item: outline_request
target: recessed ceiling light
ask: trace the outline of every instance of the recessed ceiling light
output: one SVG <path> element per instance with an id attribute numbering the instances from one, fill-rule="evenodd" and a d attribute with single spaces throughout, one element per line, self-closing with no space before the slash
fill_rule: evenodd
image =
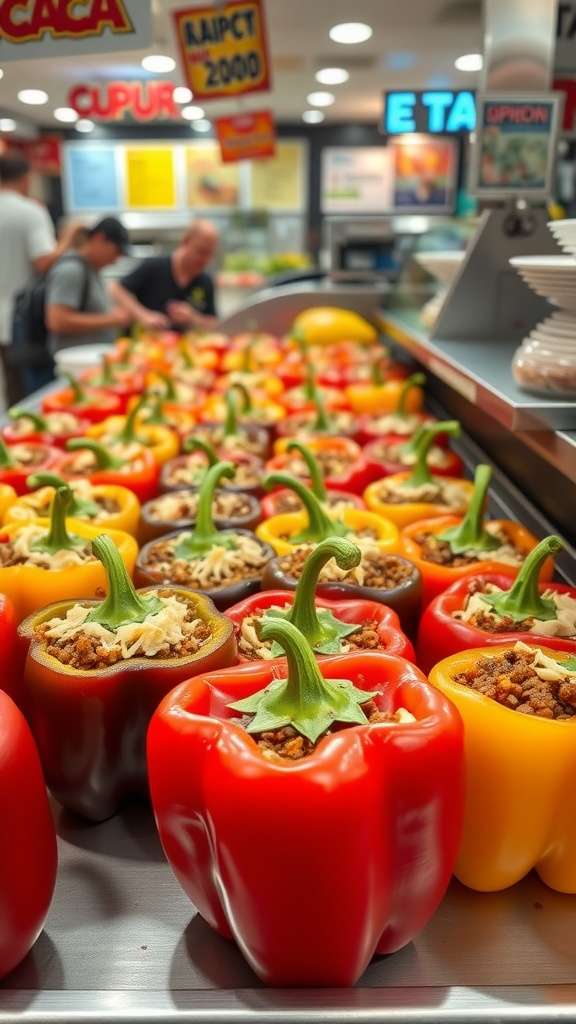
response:
<path id="1" fill-rule="evenodd" d="M 320 91 L 310 93 L 307 97 L 307 103 L 312 106 L 320 106 L 320 107 L 332 105 L 335 101 L 335 97 L 332 93 Z"/>
<path id="2" fill-rule="evenodd" d="M 181 104 L 185 104 L 190 103 L 193 97 L 192 91 L 187 87 L 179 86 L 174 89 L 173 94 L 173 98 L 175 102 Z"/>
<path id="3" fill-rule="evenodd" d="M 81 119 L 76 122 L 75 127 L 76 131 L 84 133 L 88 133 L 94 130 L 95 126 L 94 122 L 89 119 Z"/>
<path id="4" fill-rule="evenodd" d="M 47 93 L 45 91 L 37 89 L 25 89 L 18 92 L 18 98 L 21 102 L 32 105 L 41 105 L 47 103 L 49 98 Z"/>
<path id="5" fill-rule="evenodd" d="M 481 70 L 483 66 L 483 59 L 482 54 L 474 53 L 463 55 L 455 60 L 455 65 L 456 69 L 461 71 L 474 72 Z"/>
<path id="6" fill-rule="evenodd" d="M 142 67 L 151 72 L 156 73 L 164 73 L 172 71 L 175 67 L 176 63 L 174 59 L 168 56 L 160 55 L 149 55 L 142 59 Z"/>
<path id="7" fill-rule="evenodd" d="M 64 107 L 54 109 L 54 116 L 56 120 L 67 123 L 74 123 L 78 121 L 80 115 L 72 108 Z"/>
<path id="8" fill-rule="evenodd" d="M 346 82 L 350 76 L 348 71 L 342 68 L 324 68 L 315 73 L 315 80 L 324 85 L 337 85 Z"/>
<path id="9" fill-rule="evenodd" d="M 184 118 L 191 121 L 195 121 L 204 118 L 204 109 L 199 106 L 187 106 L 181 109 L 181 113 Z"/>
<path id="10" fill-rule="evenodd" d="M 196 120 L 191 124 L 191 128 L 196 131 L 203 132 L 208 132 L 211 128 L 211 123 L 209 120 L 201 118 L 201 119 Z"/>
<path id="11" fill-rule="evenodd" d="M 329 32 L 329 37 L 334 41 L 340 43 L 351 44 L 364 42 L 372 36 L 373 32 L 372 28 L 368 25 L 363 23 L 344 23 L 334 26 Z"/>
<path id="12" fill-rule="evenodd" d="M 302 120 L 308 123 L 319 123 L 325 119 L 325 115 L 323 111 L 313 109 L 304 111 L 302 115 Z"/>
<path id="13" fill-rule="evenodd" d="M 16 121 L 11 118 L 0 118 L 0 132 L 10 132 L 16 130 Z"/>

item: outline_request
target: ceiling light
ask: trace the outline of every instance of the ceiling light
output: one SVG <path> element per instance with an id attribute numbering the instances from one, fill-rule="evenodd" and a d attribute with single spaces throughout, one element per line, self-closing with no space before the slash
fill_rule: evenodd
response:
<path id="1" fill-rule="evenodd" d="M 456 69 L 461 71 L 472 72 L 480 71 L 483 66 L 483 59 L 482 54 L 476 53 L 463 55 L 457 59 L 456 58 L 455 65 Z"/>
<path id="2" fill-rule="evenodd" d="M 331 106 L 335 101 L 335 97 L 332 93 L 320 91 L 311 93 L 307 97 L 307 103 L 312 106 Z"/>
<path id="3" fill-rule="evenodd" d="M 323 111 L 319 110 L 311 109 L 303 112 L 302 116 L 302 120 L 308 123 L 319 123 L 325 119 L 325 115 Z"/>
<path id="4" fill-rule="evenodd" d="M 36 89 L 25 89 L 18 92 L 18 99 L 24 103 L 34 105 L 41 105 L 47 103 L 49 98 L 47 93 L 45 91 Z"/>
<path id="5" fill-rule="evenodd" d="M 94 130 L 95 126 L 94 122 L 89 119 L 81 119 L 76 122 L 75 127 L 76 131 L 84 133 L 88 133 Z"/>
<path id="6" fill-rule="evenodd" d="M 16 130 L 16 121 L 11 118 L 0 118 L 0 132 L 10 132 Z"/>
<path id="7" fill-rule="evenodd" d="M 199 106 L 187 106 L 181 109 L 181 113 L 184 118 L 191 121 L 195 121 L 204 118 L 204 109 Z"/>
<path id="8" fill-rule="evenodd" d="M 4 74 L 4 72 L 0 67 L 0 80 L 3 76 Z"/>
<path id="9" fill-rule="evenodd" d="M 172 71 L 175 67 L 176 63 L 174 59 L 168 56 L 160 55 L 149 55 L 142 59 L 142 67 L 146 70 L 155 73 L 164 73 Z"/>
<path id="10" fill-rule="evenodd" d="M 201 118 L 201 119 L 196 120 L 191 124 L 191 128 L 196 131 L 203 132 L 208 132 L 211 128 L 211 123 L 209 120 Z"/>
<path id="11" fill-rule="evenodd" d="M 351 44 L 364 42 L 372 36 L 373 30 L 369 25 L 361 23 L 343 23 L 333 27 L 329 32 L 329 37 L 334 41 L 340 43 Z"/>
<path id="12" fill-rule="evenodd" d="M 325 68 L 318 71 L 315 75 L 315 79 L 320 83 L 326 85 L 337 85 L 346 82 L 350 76 L 348 71 L 342 68 Z"/>
<path id="13" fill-rule="evenodd" d="M 69 123 L 75 123 L 79 118 L 79 114 L 72 108 L 64 107 L 54 109 L 54 116 L 56 120 Z"/>
<path id="14" fill-rule="evenodd" d="M 179 86 L 174 89 L 173 94 L 173 98 L 176 103 L 182 104 L 186 104 L 190 103 L 193 97 L 193 92 L 187 87 L 183 86 Z"/>

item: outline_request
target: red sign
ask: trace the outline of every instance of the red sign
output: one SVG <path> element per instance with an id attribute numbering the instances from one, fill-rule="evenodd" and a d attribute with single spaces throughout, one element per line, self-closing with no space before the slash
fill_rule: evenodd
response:
<path id="1" fill-rule="evenodd" d="M 275 122 L 272 114 L 268 109 L 256 112 L 246 113 L 215 119 L 214 126 L 221 150 L 221 157 L 223 162 L 228 162 L 269 157 L 275 155 Z"/>
<path id="2" fill-rule="evenodd" d="M 136 82 L 119 82 L 95 84 L 80 84 L 72 89 L 68 98 L 69 105 L 83 118 L 88 118 L 104 121 L 120 120 L 128 115 L 138 121 L 148 121 L 159 118 L 181 120 L 181 108 L 173 98 L 174 84 L 160 81 Z"/>
<path id="3" fill-rule="evenodd" d="M 123 0 L 94 0 L 90 3 L 71 3 L 67 0 L 37 0 L 27 3 L 20 0 L 4 0 L 0 5 L 0 38 L 11 43 L 21 43 L 39 41 L 47 34 L 54 38 L 76 36 L 101 35 L 104 28 L 109 28 L 114 33 L 132 33 L 134 29 L 125 7 Z"/>
<path id="4" fill-rule="evenodd" d="M 59 176 L 61 169 L 61 146 L 60 139 L 55 137 L 44 137 L 37 140 L 20 142 L 18 147 L 23 150 L 29 161 L 33 172 L 40 174 Z"/>
<path id="5" fill-rule="evenodd" d="M 564 94 L 563 122 L 562 127 L 564 131 L 573 131 L 576 127 L 576 79 L 562 78 L 554 79 L 553 89 Z"/>

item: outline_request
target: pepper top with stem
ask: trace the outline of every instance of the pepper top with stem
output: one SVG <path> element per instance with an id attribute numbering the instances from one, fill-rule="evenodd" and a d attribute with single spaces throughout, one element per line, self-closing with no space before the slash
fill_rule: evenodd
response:
<path id="1" fill-rule="evenodd" d="M 0 469 L 13 469 L 17 468 L 19 464 L 13 457 L 8 447 L 0 435 Z"/>
<path id="2" fill-rule="evenodd" d="M 553 600 L 543 597 L 538 586 L 539 572 L 546 558 L 563 550 L 564 545 L 561 539 L 553 534 L 539 543 L 526 557 L 514 582 L 509 590 L 493 594 L 482 594 L 482 601 L 490 605 L 498 616 L 510 616 L 517 623 L 533 617 L 540 621 L 548 621 L 557 618 L 557 607 Z"/>
<path id="3" fill-rule="evenodd" d="M 262 638 L 276 641 L 284 650 L 287 661 L 288 678 L 276 680 L 257 693 L 228 705 L 231 709 L 255 715 L 247 727 L 249 733 L 260 733 L 279 729 L 289 725 L 313 744 L 336 722 L 366 725 L 368 721 L 361 705 L 376 697 L 379 691 L 369 692 L 356 688 L 349 679 L 325 679 L 311 649 L 302 633 L 290 622 L 280 619 L 271 619 L 262 626 Z"/>
<path id="4" fill-rule="evenodd" d="M 416 387 L 423 387 L 426 383 L 426 375 L 421 372 L 417 372 L 406 378 L 401 388 L 396 409 L 394 411 L 394 415 L 401 419 L 407 419 L 413 415 L 406 408 L 406 402 L 409 392 Z"/>
<path id="5" fill-rule="evenodd" d="M 341 569 L 348 570 L 358 565 L 361 559 L 361 552 L 359 547 L 344 538 L 332 537 L 320 543 L 308 556 L 305 562 L 295 591 L 293 603 L 287 611 L 268 609 L 261 621 L 261 627 L 271 618 L 282 618 L 296 626 L 306 639 L 315 652 L 323 654 L 340 654 L 343 638 L 361 629 L 361 623 L 346 623 L 336 618 L 329 609 L 316 609 L 315 594 L 319 574 L 324 565 L 333 557 Z M 276 655 L 281 652 L 272 645 L 272 654 Z"/>
<path id="6" fill-rule="evenodd" d="M 427 465 L 427 456 L 435 437 L 440 434 L 447 434 L 453 437 L 458 437 L 461 432 L 461 427 L 458 421 L 453 420 L 427 426 L 421 425 L 417 430 L 412 438 L 401 447 L 401 454 L 413 454 L 417 457 L 411 473 L 400 485 L 406 488 L 418 488 L 430 483 L 434 482 L 434 477 Z"/>
<path id="7" fill-rule="evenodd" d="M 193 530 L 185 535 L 177 544 L 174 551 L 175 558 L 190 560 L 202 557 L 210 552 L 215 546 L 223 547 L 230 549 L 235 547 L 234 536 L 230 531 L 218 531 L 215 526 L 212 514 L 212 506 L 215 490 L 222 477 L 232 478 L 235 472 L 235 466 L 228 462 L 218 462 L 207 470 L 205 477 L 199 492 L 195 526 Z"/>
<path id="8" fill-rule="evenodd" d="M 86 546 L 86 539 L 72 533 L 68 533 L 66 526 L 66 517 L 72 496 L 72 490 L 65 484 L 56 490 L 51 504 L 49 516 L 50 524 L 48 532 L 33 540 L 30 545 L 31 550 L 42 552 L 53 555 L 62 550 L 75 550 Z"/>
<path id="9" fill-rule="evenodd" d="M 178 402 L 178 396 L 174 382 L 171 376 L 159 369 L 155 368 L 154 371 L 154 376 L 160 379 L 164 386 L 164 390 L 161 394 L 161 400 L 168 402 Z M 151 389 L 150 395 L 156 395 L 155 389 Z"/>
<path id="10" fill-rule="evenodd" d="M 218 457 L 212 445 L 204 439 L 197 437 L 190 437 L 183 443 L 183 452 L 188 453 L 194 451 L 201 451 L 206 455 L 208 462 L 208 467 L 212 467 L 218 463 Z"/>
<path id="11" fill-rule="evenodd" d="M 492 473 L 491 466 L 484 464 L 479 464 L 476 468 L 474 479 L 474 489 L 471 500 L 464 518 L 457 526 L 451 527 L 436 535 L 438 540 L 448 542 L 451 552 L 456 555 L 471 551 L 488 551 L 495 550 L 502 546 L 502 541 L 484 528 L 483 516 L 486 496 Z"/>
<path id="12" fill-rule="evenodd" d="M 288 474 L 278 473 L 271 473 L 264 478 L 262 485 L 266 491 L 275 486 L 285 487 L 297 494 L 303 505 L 308 518 L 308 524 L 302 532 L 289 538 L 292 544 L 318 543 L 330 537 L 343 537 L 352 531 L 341 520 L 329 517 L 316 497 L 300 480 Z"/>
<path id="13" fill-rule="evenodd" d="M 317 391 L 312 400 L 316 413 L 315 418 L 311 424 L 312 431 L 325 433 L 330 431 L 331 427 L 331 419 L 327 413 L 326 408 L 319 392 Z"/>
<path id="14" fill-rule="evenodd" d="M 310 490 L 320 502 L 326 502 L 328 498 L 328 494 L 325 485 L 320 465 L 308 447 L 301 442 L 294 440 L 288 443 L 286 447 L 286 452 L 298 451 L 307 467 L 311 483 Z"/>
<path id="15" fill-rule="evenodd" d="M 25 419 L 30 420 L 36 433 L 49 433 L 46 418 L 40 414 L 31 410 L 14 407 L 8 411 L 9 418 L 14 421 Z"/>
<path id="16" fill-rule="evenodd" d="M 86 499 L 79 498 L 74 492 L 70 487 L 71 497 L 67 510 L 67 516 L 74 517 L 85 516 L 89 518 L 93 518 L 99 515 L 101 511 L 101 507 L 96 502 Z M 54 473 L 46 472 L 40 472 L 31 475 L 27 478 L 26 483 L 29 488 L 33 490 L 40 487 L 51 486 L 57 490 L 63 487 L 68 487 L 66 480 Z"/>
<path id="17" fill-rule="evenodd" d="M 120 555 L 111 538 L 104 534 L 92 540 L 92 552 L 102 563 L 106 572 L 108 593 L 103 602 L 92 609 L 87 616 L 85 621 L 99 624 L 112 631 L 116 631 L 123 626 L 135 623 L 143 623 L 148 616 L 156 614 L 162 610 L 164 604 L 155 594 L 141 596 L 137 594 Z"/>
<path id="18" fill-rule="evenodd" d="M 91 438 L 83 437 L 69 440 L 65 446 L 67 451 L 89 450 L 94 454 L 96 461 L 97 470 L 119 470 L 126 465 L 126 460 L 114 455 L 109 449 L 99 442 Z"/>
<path id="19" fill-rule="evenodd" d="M 236 391 L 240 396 L 242 403 L 240 410 L 241 414 L 245 416 L 256 415 L 256 410 L 248 388 L 241 382 L 237 381 L 232 384 L 231 390 Z"/>
<path id="20" fill-rule="evenodd" d="M 91 399 L 84 388 L 77 379 L 69 371 L 62 371 L 61 375 L 67 380 L 68 386 L 72 392 L 72 405 L 87 405 L 91 403 Z"/>
<path id="21" fill-rule="evenodd" d="M 115 436 L 115 440 L 122 444 L 128 445 L 136 443 L 146 447 L 150 444 L 146 437 L 139 436 L 136 429 L 138 414 L 145 405 L 149 398 L 144 394 L 135 404 L 126 416 L 122 427 Z"/>

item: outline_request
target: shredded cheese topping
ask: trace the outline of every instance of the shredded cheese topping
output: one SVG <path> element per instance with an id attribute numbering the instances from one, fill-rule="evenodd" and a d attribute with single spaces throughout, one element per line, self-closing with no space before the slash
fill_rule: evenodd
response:
<path id="1" fill-rule="evenodd" d="M 534 649 L 520 640 L 514 645 L 514 650 L 520 653 L 529 654 L 533 654 L 533 659 L 532 666 L 538 678 L 544 681 L 559 681 L 566 678 L 576 678 L 576 670 L 571 670 L 564 667 L 552 658 L 546 655 L 538 648 Z"/>
<path id="2" fill-rule="evenodd" d="M 73 567 L 91 561 L 96 561 L 90 550 L 88 540 L 85 548 L 72 550 L 63 549 L 53 554 L 45 552 L 31 550 L 30 546 L 33 541 L 46 535 L 46 527 L 31 524 L 27 526 L 23 526 L 21 530 L 11 538 L 12 549 L 18 564 L 32 566 L 49 570 L 61 570 Z"/>
<path id="3" fill-rule="evenodd" d="M 160 598 L 164 607 L 157 613 L 149 616 L 142 622 L 123 625 L 116 630 L 111 630 L 100 624 L 85 621 L 91 609 L 80 604 L 74 605 L 67 613 L 65 618 L 55 618 L 48 621 L 45 636 L 51 640 L 72 640 L 82 635 L 96 639 L 106 651 L 120 650 L 122 657 L 126 660 L 136 656 L 154 657 L 163 649 L 178 645 L 194 632 L 202 620 L 198 618 L 190 621 L 185 621 L 189 610 L 188 604 L 174 596 Z M 199 646 L 207 641 L 199 641 Z"/>
<path id="4" fill-rule="evenodd" d="M 370 424 L 371 431 L 378 433 L 393 433 L 401 435 L 410 435 L 417 429 L 421 421 L 416 415 L 400 416 L 394 413 L 389 413 L 373 419 Z M 423 421 L 426 423 L 432 422 L 430 421 Z"/>
<path id="5" fill-rule="evenodd" d="M 568 594 L 560 594 L 553 590 L 547 590 L 543 592 L 542 597 L 553 602 L 557 610 L 557 618 L 546 620 L 534 619 L 532 626 L 522 628 L 526 631 L 549 637 L 576 637 L 576 601 Z M 464 608 L 451 614 L 454 618 L 467 623 L 472 622 L 478 615 L 495 622 L 500 621 L 500 617 L 493 607 L 486 602 L 482 592 L 477 592 L 468 596 Z M 486 589 L 486 593 L 503 593 L 502 589 L 490 583 Z"/>
<path id="6" fill-rule="evenodd" d="M 438 478 L 431 482 L 417 487 L 407 487 L 396 481 L 392 481 L 388 478 L 384 478 L 381 482 L 377 497 L 384 502 L 391 496 L 401 495 L 405 502 L 415 502 L 434 503 L 440 501 L 449 508 L 466 508 L 469 503 L 469 491 L 458 482 L 454 482 L 449 480 L 445 483 Z"/>
<path id="7" fill-rule="evenodd" d="M 162 496 L 153 503 L 149 510 L 149 514 L 155 519 L 163 521 L 175 521 L 186 518 L 196 518 L 199 493 L 188 493 L 181 491 L 175 494 L 170 493 Z M 237 514 L 238 499 L 235 494 L 217 494 L 212 505 L 213 514 L 222 518 Z"/>
<path id="8" fill-rule="evenodd" d="M 230 550 L 217 544 L 205 556 L 189 561 L 178 559 L 156 563 L 154 567 L 155 572 L 170 573 L 172 567 L 183 563 L 188 567 L 190 579 L 197 581 L 200 587 L 205 589 L 226 584 L 226 582 L 247 568 L 261 568 L 268 559 L 259 542 L 239 534 L 233 534 L 235 547 Z M 172 548 L 187 535 L 183 533 L 172 541 Z"/>

